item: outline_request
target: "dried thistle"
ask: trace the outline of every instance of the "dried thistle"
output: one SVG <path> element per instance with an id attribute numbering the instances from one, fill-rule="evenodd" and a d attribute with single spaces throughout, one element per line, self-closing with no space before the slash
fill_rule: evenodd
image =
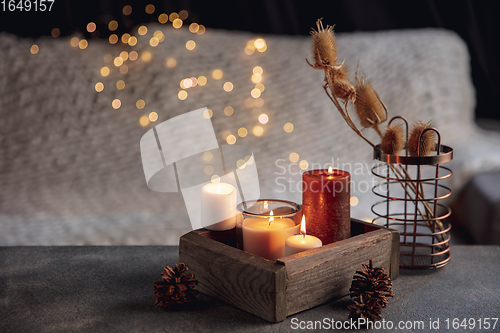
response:
<path id="1" fill-rule="evenodd" d="M 381 148 L 383 153 L 392 155 L 396 155 L 403 149 L 404 145 L 404 131 L 402 125 L 398 124 L 399 125 L 389 125 L 386 129 L 383 135 L 381 143 Z"/>
<path id="2" fill-rule="evenodd" d="M 333 30 L 334 26 L 327 25 L 325 30 L 323 26 L 321 19 L 318 19 L 316 23 L 317 27 L 317 31 L 312 28 L 311 34 L 313 39 L 312 50 L 314 64 L 312 65 L 308 62 L 310 66 L 316 69 L 324 69 L 330 66 L 335 66 L 337 59 L 337 48 L 335 40 L 335 36 Z"/>
<path id="3" fill-rule="evenodd" d="M 343 100 L 346 102 L 350 101 L 354 102 L 356 98 L 356 91 L 354 86 L 351 82 L 348 77 L 348 70 L 342 63 L 339 68 L 331 67 L 325 69 L 325 74 L 328 85 L 333 94 L 338 98 Z"/>
<path id="4" fill-rule="evenodd" d="M 358 79 L 357 74 L 356 75 L 356 84 L 355 88 L 356 94 L 356 99 L 354 103 L 354 106 L 362 127 L 367 128 L 374 128 L 382 138 L 382 133 L 379 128 L 379 125 L 383 122 L 387 120 L 387 110 L 370 81 L 369 81 L 364 78 Z"/>
<path id="5" fill-rule="evenodd" d="M 416 121 L 413 125 L 408 143 L 408 149 L 411 156 L 422 156 L 428 156 L 434 147 L 435 139 L 435 131 L 427 131 L 422 137 L 420 143 L 420 155 L 419 155 L 418 150 L 419 139 L 423 132 L 428 128 L 432 128 L 431 123 L 425 123 L 420 121 Z"/>

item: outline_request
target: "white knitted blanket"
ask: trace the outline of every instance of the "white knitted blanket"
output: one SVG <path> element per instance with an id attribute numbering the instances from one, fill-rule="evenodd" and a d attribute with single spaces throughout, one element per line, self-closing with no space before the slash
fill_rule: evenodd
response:
<path id="1" fill-rule="evenodd" d="M 40 51 L 33 56 L 29 51 L 33 41 L 6 34 L 0 36 L 0 245 L 125 244 L 177 244 L 180 235 L 188 231 L 190 226 L 183 200 L 179 193 L 156 193 L 147 188 L 142 168 L 139 147 L 139 139 L 152 125 L 141 127 L 139 118 L 154 111 L 160 115 L 157 124 L 179 114 L 206 106 L 213 110 L 213 123 L 220 145 L 232 133 L 237 139 L 236 144 L 246 145 L 254 151 L 261 185 L 261 197 L 289 199 L 301 203 L 299 166 L 288 159 L 293 151 L 310 166 L 350 163 L 371 163 L 372 149 L 346 125 L 322 89 L 322 72 L 311 69 L 304 60 L 310 56 L 310 38 L 304 37 L 264 36 L 268 50 L 248 55 L 243 52 L 248 41 L 257 37 L 253 34 L 209 30 L 203 35 L 192 34 L 186 29 L 176 30 L 152 23 L 146 36 L 138 36 L 139 42 L 133 47 L 92 40 L 86 50 L 71 47 L 69 38 L 46 38 L 36 41 Z M 500 168 L 500 136 L 478 130 L 473 122 L 474 93 L 470 78 L 468 53 L 465 44 L 454 34 L 446 30 L 416 30 L 342 34 L 338 36 L 340 55 L 352 69 L 360 62 L 359 69 L 370 77 L 392 116 L 402 115 L 411 120 L 431 121 L 441 132 L 444 143 L 455 148 L 455 160 L 448 165 L 455 171 L 450 184 L 457 191 L 474 173 Z M 151 52 L 151 61 L 127 60 L 128 73 L 122 75 L 114 64 L 106 64 L 102 58 L 107 54 L 117 57 L 123 51 Z M 354 218 L 372 217 L 370 207 L 377 199 L 372 193 L 356 185 L 351 194 L 359 199 L 359 204 L 351 209 Z M 248 108 L 245 103 L 255 85 L 250 79 L 255 65 L 263 68 L 264 106 Z M 182 78 L 207 76 L 208 84 L 187 89 L 188 97 L 182 101 L 178 98 Z M 354 183 L 370 182 L 373 178 L 367 167 L 352 174 Z M 165 41 L 153 48 L 147 43 L 157 29 L 164 33 Z M 211 75 L 216 68 L 224 71 L 222 80 L 214 80 Z M 264 134 L 258 137 L 251 133 L 255 125 L 263 126 Z M 269 123 L 259 125 L 258 116 L 263 113 L 269 115 Z M 167 58 L 175 58 L 178 64 L 172 69 L 164 65 Z M 99 75 L 102 66 L 109 66 L 111 73 L 106 78 Z M 189 52 L 184 45 L 189 40 L 196 41 L 196 48 Z M 293 133 L 286 133 L 282 127 L 290 121 L 294 126 Z M 224 92 L 223 84 L 228 81 L 235 86 L 231 92 Z M 226 106 L 234 107 L 234 115 L 226 116 L 223 111 Z M 97 82 L 104 82 L 104 91 L 97 93 L 94 87 Z M 236 133 L 243 126 L 249 133 L 244 139 Z M 125 80 L 125 88 L 119 91 L 115 85 L 119 79 Z M 145 109 L 138 109 L 135 102 L 142 98 L 146 104 Z M 114 109 L 111 102 L 120 98 L 121 108 Z M 377 142 L 375 134 L 365 130 L 366 135 Z"/>

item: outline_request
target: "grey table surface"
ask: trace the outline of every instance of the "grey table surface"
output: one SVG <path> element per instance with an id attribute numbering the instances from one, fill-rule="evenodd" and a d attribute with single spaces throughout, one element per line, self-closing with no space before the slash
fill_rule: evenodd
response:
<path id="1" fill-rule="evenodd" d="M 346 320 L 348 316 L 347 304 L 351 301 L 347 297 L 289 317 L 281 323 L 273 324 L 208 296 L 200 295 L 193 309 L 173 312 L 155 306 L 152 282 L 159 279 L 163 266 L 178 263 L 178 246 L 134 246 L 70 247 L 0 247 L 0 332 L 222 332 L 271 332 L 300 331 L 295 326 L 307 327 L 309 321 L 317 321 Z M 383 320 L 393 322 L 395 326 L 402 320 L 405 324 L 423 321 L 425 327 L 401 330 L 397 329 L 390 330 L 378 329 L 373 331 L 463 332 L 500 331 L 500 323 L 496 323 L 496 329 L 478 329 L 478 319 L 500 317 L 500 246 L 452 246 L 452 261 L 443 268 L 431 271 L 401 271 L 400 277 L 394 282 L 395 299 L 389 299 L 389 306 L 383 310 Z M 477 323 L 473 329 L 461 327 L 454 330 L 452 324 L 453 318 L 473 320 Z M 429 329 L 430 318 L 439 320 L 440 327 L 436 330 Z M 450 318 L 450 329 L 446 327 L 446 318 Z"/>

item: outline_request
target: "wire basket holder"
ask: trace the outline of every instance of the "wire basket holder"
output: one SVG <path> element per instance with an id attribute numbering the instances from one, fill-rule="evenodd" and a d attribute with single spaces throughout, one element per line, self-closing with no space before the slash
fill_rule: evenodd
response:
<path id="1" fill-rule="evenodd" d="M 372 212 L 377 216 L 372 222 L 400 231 L 400 268 L 407 269 L 425 269 L 438 268 L 447 264 L 451 257 L 449 241 L 450 237 L 449 233 L 451 226 L 446 220 L 451 214 L 451 209 L 438 201 L 450 197 L 452 190 L 438 182 L 452 176 L 452 170 L 441 165 L 453 159 L 453 148 L 441 144 L 441 137 L 439 131 L 434 128 L 427 128 L 420 134 L 417 148 L 418 156 L 408 156 L 408 149 L 405 155 L 391 155 L 382 153 L 378 144 L 374 150 L 374 159 L 381 161 L 371 169 L 372 173 L 383 180 L 372 188 L 372 192 L 383 200 L 375 203 L 371 208 Z M 429 156 L 420 156 L 422 138 L 429 130 L 436 133 L 438 140 L 434 153 Z M 406 132 L 406 142 L 408 142 L 408 121 L 403 117 L 398 116 L 391 119 L 389 124 L 398 119 L 404 121 Z"/>

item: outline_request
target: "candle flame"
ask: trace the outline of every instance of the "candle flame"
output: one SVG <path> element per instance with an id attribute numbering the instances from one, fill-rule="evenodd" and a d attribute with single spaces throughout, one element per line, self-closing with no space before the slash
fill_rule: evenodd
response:
<path id="1" fill-rule="evenodd" d="M 268 201 L 264 201 L 264 209 L 266 209 L 267 211 L 268 207 Z"/>
<path id="2" fill-rule="evenodd" d="M 221 193 L 221 186 L 219 183 L 217 186 L 217 193 Z"/>
<path id="3" fill-rule="evenodd" d="M 270 211 L 269 226 L 274 220 L 273 214 L 274 216 L 274 214 L 272 210 Z"/>
<path id="4" fill-rule="evenodd" d="M 300 230 L 300 234 L 304 236 L 305 238 L 306 232 L 305 215 L 303 215 L 302 218 Z"/>
<path id="5" fill-rule="evenodd" d="M 333 173 L 333 167 L 331 166 L 329 166 L 328 171 L 329 174 Z"/>

